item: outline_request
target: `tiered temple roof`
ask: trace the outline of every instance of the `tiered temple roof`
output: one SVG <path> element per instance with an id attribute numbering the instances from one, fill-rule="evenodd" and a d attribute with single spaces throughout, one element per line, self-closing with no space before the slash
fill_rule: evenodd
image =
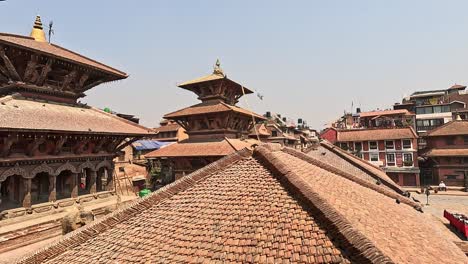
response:
<path id="1" fill-rule="evenodd" d="M 319 156 L 312 156 L 287 148 L 282 149 L 277 145 L 261 145 L 253 151 L 243 150 L 229 155 L 167 186 L 123 209 L 99 220 L 66 236 L 59 241 L 19 261 L 19 263 L 78 263 L 91 262 L 108 263 L 137 261 L 142 262 L 189 262 L 288 263 L 466 263 L 466 256 L 457 246 L 443 235 L 430 217 L 422 212 L 419 204 L 381 185 L 362 180 L 359 176 L 328 163 Z M 421 252 L 421 245 L 430 245 Z"/>
<path id="2" fill-rule="evenodd" d="M 254 124 L 258 120 L 263 120 L 264 117 L 235 105 L 244 94 L 252 93 L 252 91 L 233 81 L 227 78 L 220 66 L 219 60 L 217 61 L 212 74 L 202 77 L 180 84 L 179 87 L 191 91 L 198 95 L 198 99 L 202 101 L 201 103 L 166 114 L 163 118 L 175 121 L 184 128 L 189 136 L 188 140 L 185 140 L 162 149 L 150 153 L 145 157 L 150 158 L 175 157 L 191 157 L 216 156 L 221 157 L 240 149 L 253 144 L 251 140 L 242 140 L 243 137 L 247 138 Z"/>

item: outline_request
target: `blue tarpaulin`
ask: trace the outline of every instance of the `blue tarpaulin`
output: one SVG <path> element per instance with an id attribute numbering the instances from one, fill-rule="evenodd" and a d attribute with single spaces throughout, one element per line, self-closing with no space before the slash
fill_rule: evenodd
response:
<path id="1" fill-rule="evenodd" d="M 159 149 L 164 146 L 170 144 L 174 142 L 164 142 L 153 140 L 138 140 L 132 144 L 133 148 L 138 151 L 151 150 L 155 150 Z"/>

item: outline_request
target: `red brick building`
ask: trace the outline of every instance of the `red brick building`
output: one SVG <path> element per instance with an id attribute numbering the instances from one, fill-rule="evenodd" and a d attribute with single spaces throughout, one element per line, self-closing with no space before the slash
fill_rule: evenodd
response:
<path id="1" fill-rule="evenodd" d="M 427 142 L 427 148 L 422 156 L 426 158 L 427 167 L 432 168 L 432 174 L 428 181 L 429 184 L 437 184 L 441 181 L 443 181 L 449 186 L 468 186 L 468 120 L 456 120 L 445 124 L 429 132 L 425 138 Z"/>
<path id="2" fill-rule="evenodd" d="M 417 136 L 414 130 L 409 127 L 405 128 L 358 129 L 340 130 L 332 128 L 328 129 L 321 133 L 321 138 L 325 139 L 345 150 L 383 169 L 388 175 L 393 180 L 400 185 L 405 186 L 420 186 L 418 162 L 417 157 Z"/>

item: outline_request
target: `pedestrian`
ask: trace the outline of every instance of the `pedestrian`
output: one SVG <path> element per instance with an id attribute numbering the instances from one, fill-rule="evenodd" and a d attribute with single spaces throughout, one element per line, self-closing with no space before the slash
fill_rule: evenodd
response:
<path id="1" fill-rule="evenodd" d="M 447 191 L 447 188 L 444 182 L 442 180 L 439 184 L 439 189 L 438 187 L 439 191 Z"/>

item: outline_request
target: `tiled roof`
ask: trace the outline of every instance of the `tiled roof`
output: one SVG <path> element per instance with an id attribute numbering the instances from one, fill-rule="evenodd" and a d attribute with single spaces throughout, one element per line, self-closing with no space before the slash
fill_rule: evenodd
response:
<path id="1" fill-rule="evenodd" d="M 254 136 L 255 138 L 258 132 L 259 137 L 260 136 L 271 136 L 271 134 L 267 128 L 266 129 L 265 124 L 256 124 L 249 135 L 250 136 Z"/>
<path id="2" fill-rule="evenodd" d="M 154 132 L 176 132 L 180 129 L 180 125 L 176 124 L 170 124 L 162 126 L 153 129 Z"/>
<path id="3" fill-rule="evenodd" d="M 338 130 L 337 137 L 337 141 L 341 142 L 358 141 L 381 140 L 389 140 L 411 138 L 417 138 L 416 134 L 412 128 L 392 128 L 388 129 L 364 129 L 342 130 Z"/>
<path id="4" fill-rule="evenodd" d="M 402 196 L 376 185 L 368 184 L 354 176 L 309 160 L 310 156 L 291 149 L 281 149 L 276 145 L 264 145 L 256 148 L 252 155 L 246 150 L 232 154 L 165 187 L 125 208 L 115 212 L 67 235 L 59 241 L 19 261 L 19 263 L 118 263 L 134 262 L 187 263 L 223 263 L 227 262 L 246 263 L 466 263 L 466 256 L 457 246 L 443 235 L 429 216 L 416 210 L 417 204 Z M 426 245 L 422 253 L 420 245 Z M 397 198 L 402 202 L 395 202 Z"/>
<path id="5" fill-rule="evenodd" d="M 371 183 L 381 182 L 383 186 L 402 194 L 404 193 L 400 186 L 393 181 L 386 173 L 379 168 L 347 152 L 323 139 L 317 149 L 310 150 L 307 154 L 326 163 L 331 164 L 343 171 L 345 171 Z"/>
<path id="6" fill-rule="evenodd" d="M 147 158 L 175 157 L 184 157 L 207 156 L 225 156 L 230 154 L 238 150 L 245 148 L 249 148 L 252 146 L 252 142 L 244 141 L 237 139 L 224 139 L 222 140 L 207 142 L 196 142 L 184 141 L 170 145 L 166 147 L 151 152 L 146 155 Z"/>
<path id="7" fill-rule="evenodd" d="M 118 70 L 96 61 L 71 51 L 54 44 L 50 44 L 47 42 L 43 42 L 37 41 L 30 37 L 23 36 L 4 33 L 0 33 L 0 44 L 6 44 L 15 46 L 26 49 L 45 54 L 49 56 L 57 57 L 66 61 L 72 62 L 80 64 L 100 70 L 109 73 L 118 77 L 119 79 L 128 77 L 127 74 Z"/>
<path id="8" fill-rule="evenodd" d="M 452 121 L 447 123 L 428 132 L 429 133 L 425 136 L 442 136 L 461 135 L 468 135 L 468 120 L 463 120 L 459 121 L 455 120 L 457 121 Z"/>
<path id="9" fill-rule="evenodd" d="M 461 156 L 468 157 L 468 149 L 464 148 L 459 148 L 461 149 L 432 149 L 423 154 L 425 156 L 433 157 L 444 156 Z"/>
<path id="10" fill-rule="evenodd" d="M 167 114 L 163 117 L 169 119 L 179 117 L 195 115 L 199 115 L 211 113 L 228 112 L 232 111 L 246 115 L 253 116 L 258 119 L 265 119 L 264 117 L 248 110 L 235 106 L 230 105 L 223 102 L 220 102 L 215 104 L 210 104 L 202 103 L 185 108 L 171 113 Z"/>
<path id="11" fill-rule="evenodd" d="M 220 74 L 213 73 L 213 74 L 208 75 L 184 82 L 178 85 L 179 87 L 184 88 L 188 88 L 193 85 L 196 84 L 213 81 L 225 79 L 224 80 L 235 85 L 236 87 L 243 88 L 245 94 L 249 94 L 253 93 L 251 90 L 246 87 L 244 87 L 236 82 L 231 80 L 224 75 Z"/>
<path id="12" fill-rule="evenodd" d="M 407 115 L 411 115 L 411 114 L 408 110 L 404 109 L 400 109 L 398 110 L 386 110 L 378 111 L 362 112 L 358 115 L 361 117 L 370 117 L 377 116 L 394 115 L 398 114 Z"/>
<path id="13" fill-rule="evenodd" d="M 42 102 L 16 98 L 15 96 L 0 97 L 0 129 L 14 129 L 31 130 L 54 131 L 65 131 L 74 132 L 97 133 L 128 134 L 154 134 L 150 129 L 92 107 L 83 107 L 66 105 L 62 104 Z"/>
<path id="14" fill-rule="evenodd" d="M 466 88 L 466 86 L 457 84 L 453 85 L 448 89 L 462 89 L 462 90 Z"/>

